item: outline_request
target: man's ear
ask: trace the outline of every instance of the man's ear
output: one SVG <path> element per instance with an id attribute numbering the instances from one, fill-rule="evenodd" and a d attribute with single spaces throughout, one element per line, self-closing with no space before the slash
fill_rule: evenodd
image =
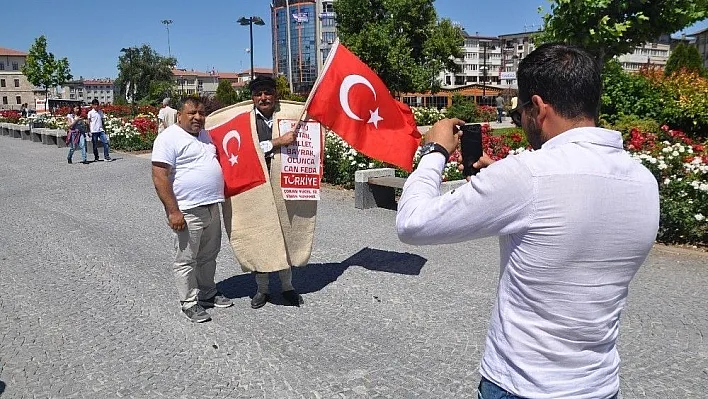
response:
<path id="1" fill-rule="evenodd" d="M 542 126 L 543 122 L 549 115 L 549 110 L 550 104 L 544 102 L 544 100 L 538 95 L 534 95 L 531 97 L 531 101 L 534 106 L 533 108 L 535 112 L 534 118 L 535 118 L 538 126 Z"/>

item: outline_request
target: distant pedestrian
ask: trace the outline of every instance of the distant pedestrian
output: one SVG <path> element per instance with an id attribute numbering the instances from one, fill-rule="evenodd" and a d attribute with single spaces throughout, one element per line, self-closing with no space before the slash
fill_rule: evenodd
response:
<path id="1" fill-rule="evenodd" d="M 94 155 L 94 161 L 99 161 L 99 157 L 97 145 L 98 139 L 100 138 L 103 148 L 104 160 L 108 161 L 112 160 L 109 154 L 109 144 L 107 136 L 105 133 L 104 122 L 105 117 L 103 112 L 99 106 L 99 101 L 96 99 L 92 99 L 91 106 L 92 110 L 88 112 L 89 125 Z"/>
<path id="2" fill-rule="evenodd" d="M 162 107 L 158 114 L 158 134 L 168 127 L 176 123 L 177 121 L 177 110 L 169 106 L 170 98 L 165 98 L 162 102 Z"/>
<path id="3" fill-rule="evenodd" d="M 87 122 L 82 116 L 82 111 L 80 105 L 75 105 L 72 112 L 67 115 L 68 130 L 67 141 L 69 148 L 68 156 L 67 159 L 69 164 L 72 164 L 73 153 L 78 146 L 81 150 L 82 164 L 88 164 L 86 146 L 86 136 L 89 130 Z"/>
<path id="4" fill-rule="evenodd" d="M 503 97 L 500 93 L 496 98 L 496 106 L 498 114 L 497 121 L 498 123 L 502 123 L 502 119 L 504 107 L 504 99 Z"/>
<path id="5" fill-rule="evenodd" d="M 28 105 L 27 103 L 23 103 L 21 107 L 21 117 L 25 118 L 26 117 L 28 116 Z"/>
<path id="6" fill-rule="evenodd" d="M 168 224 L 173 230 L 175 255 L 173 265 L 173 273 L 176 280 L 182 311 L 187 318 L 196 323 L 212 320 L 204 307 L 230 307 L 233 301 L 218 293 L 214 279 L 215 275 L 216 259 L 221 247 L 221 216 L 219 204 L 224 202 L 224 180 L 217 156 L 216 148 L 204 127 L 206 115 L 202 99 L 187 97 L 179 108 L 178 122 L 164 130 L 154 141 L 152 156 L 152 177 L 157 194 L 164 206 Z"/>

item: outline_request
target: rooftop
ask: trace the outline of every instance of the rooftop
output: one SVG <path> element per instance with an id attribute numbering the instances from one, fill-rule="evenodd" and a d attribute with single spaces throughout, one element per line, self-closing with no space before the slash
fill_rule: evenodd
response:
<path id="1" fill-rule="evenodd" d="M 10 49 L 8 48 L 0 47 L 0 56 L 27 56 L 28 54 L 22 51 Z"/>

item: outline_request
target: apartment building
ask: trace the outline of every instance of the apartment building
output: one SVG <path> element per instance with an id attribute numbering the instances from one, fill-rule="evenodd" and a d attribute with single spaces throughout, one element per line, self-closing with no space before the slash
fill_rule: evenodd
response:
<path id="1" fill-rule="evenodd" d="M 93 80 L 83 80 L 83 89 L 85 92 L 85 101 L 89 103 L 96 99 L 102 104 L 112 104 L 114 101 L 114 94 L 115 90 L 114 81 L 110 79 L 97 79 Z M 81 91 L 77 89 L 76 95 L 80 95 Z"/>
<path id="2" fill-rule="evenodd" d="M 0 47 L 0 110 L 20 110 L 23 103 L 29 104 L 29 108 L 33 109 L 37 99 L 44 99 L 44 90 L 36 87 L 30 83 L 22 72 L 21 69 L 25 63 L 27 53 L 21 51 Z"/>
<path id="3" fill-rule="evenodd" d="M 62 99 L 75 100 L 86 102 L 84 83 L 83 79 L 79 79 L 77 80 L 73 80 L 68 82 L 56 90 L 56 98 Z"/>
<path id="4" fill-rule="evenodd" d="M 444 88 L 453 89 L 473 84 L 496 85 L 500 83 L 499 73 L 502 67 L 502 59 L 501 40 L 497 37 L 474 35 L 470 35 L 463 30 L 464 42 L 462 48 L 462 57 L 453 60 L 459 67 L 459 71 L 455 72 L 446 71 L 440 74 L 440 79 Z"/>
<path id="5" fill-rule="evenodd" d="M 618 56 L 617 59 L 625 71 L 634 72 L 639 71 L 642 67 L 655 66 L 664 67 L 666 64 L 673 48 L 679 41 L 671 38 L 670 35 L 666 34 L 651 42 L 644 43 L 643 45 L 635 47 L 632 52 Z"/>
<path id="6" fill-rule="evenodd" d="M 190 94 L 211 95 L 215 94 L 218 84 L 218 75 L 215 71 L 205 72 L 173 68 L 172 73 L 175 79 L 175 87 L 177 92 L 183 94 Z"/>
<path id="7" fill-rule="evenodd" d="M 694 33 L 689 36 L 694 39 L 693 44 L 697 47 L 698 51 L 701 56 L 703 60 L 703 66 L 708 69 L 708 28 L 699 31 Z"/>
<path id="8" fill-rule="evenodd" d="M 463 57 L 454 61 L 461 67 L 461 71 L 457 72 L 444 71 L 439 78 L 443 88 L 448 89 L 460 88 L 472 84 L 478 84 L 505 89 L 513 90 L 517 88 L 516 73 L 520 61 L 536 48 L 532 37 L 539 32 L 525 32 L 501 35 L 497 37 L 489 37 L 469 34 L 463 30 L 464 44 L 462 49 Z M 645 66 L 665 66 L 673 48 L 680 42 L 687 42 L 687 39 L 675 39 L 667 35 L 663 35 L 655 40 L 634 48 L 632 52 L 618 56 L 617 59 L 625 71 L 634 72 Z M 705 33 L 708 38 L 708 29 Z"/>

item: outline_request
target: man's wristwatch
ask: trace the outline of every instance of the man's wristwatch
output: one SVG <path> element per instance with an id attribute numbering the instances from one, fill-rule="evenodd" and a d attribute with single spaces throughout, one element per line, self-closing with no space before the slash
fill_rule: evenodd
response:
<path id="1" fill-rule="evenodd" d="M 424 144 L 421 148 L 421 157 L 431 153 L 438 152 L 444 155 L 446 161 L 448 160 L 450 155 L 448 151 L 441 145 L 437 143 L 433 142 L 428 142 L 430 143 Z"/>

